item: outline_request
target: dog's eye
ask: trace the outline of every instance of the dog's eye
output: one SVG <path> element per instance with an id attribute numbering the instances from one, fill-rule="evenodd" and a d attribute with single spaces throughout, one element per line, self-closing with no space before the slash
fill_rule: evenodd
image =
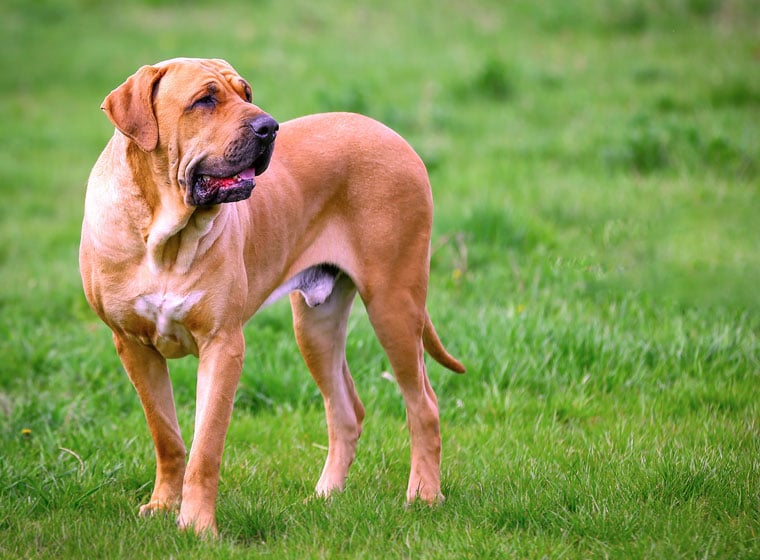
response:
<path id="1" fill-rule="evenodd" d="M 210 94 L 202 97 L 193 102 L 192 108 L 212 108 L 216 105 L 216 100 L 214 96 Z"/>

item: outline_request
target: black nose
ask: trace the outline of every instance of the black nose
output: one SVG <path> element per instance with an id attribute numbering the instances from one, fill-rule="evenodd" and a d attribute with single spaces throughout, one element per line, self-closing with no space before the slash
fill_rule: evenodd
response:
<path id="1" fill-rule="evenodd" d="M 263 142 L 268 144 L 274 141 L 275 137 L 276 137 L 279 126 L 278 122 L 269 115 L 261 115 L 251 120 L 250 125 L 256 136 Z"/>

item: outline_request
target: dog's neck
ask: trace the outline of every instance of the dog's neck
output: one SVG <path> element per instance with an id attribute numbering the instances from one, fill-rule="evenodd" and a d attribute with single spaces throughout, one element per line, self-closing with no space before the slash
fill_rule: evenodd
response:
<path id="1" fill-rule="evenodd" d="M 156 211 L 146 239 L 147 257 L 149 269 L 155 274 L 170 269 L 178 273 L 183 273 L 187 272 L 198 254 L 205 252 L 205 248 L 209 247 L 213 239 L 208 239 L 218 213 L 218 209 L 192 209 L 188 212 L 183 209 L 179 209 L 162 205 Z"/>
<path id="2" fill-rule="evenodd" d="M 214 223 L 220 212 L 220 206 L 206 208 L 190 206 L 185 203 L 173 170 L 162 158 L 144 152 L 132 143 L 127 152 L 127 161 L 132 169 L 146 169 L 145 160 L 139 165 L 134 164 L 136 159 L 149 160 L 148 164 L 155 172 L 138 177 L 133 177 L 134 183 L 141 185 L 147 206 L 151 214 L 151 219 L 142 233 L 146 246 L 146 254 L 149 270 L 154 274 L 170 270 L 181 274 L 187 272 L 198 254 L 204 252 L 213 242 L 216 236 L 211 235 Z M 166 181 L 156 182 L 153 177 L 165 177 Z"/>

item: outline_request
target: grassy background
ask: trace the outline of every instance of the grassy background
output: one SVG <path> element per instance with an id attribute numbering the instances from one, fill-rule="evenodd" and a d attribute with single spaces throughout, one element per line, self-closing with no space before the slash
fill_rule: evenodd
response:
<path id="1" fill-rule="evenodd" d="M 760 554 L 760 303 L 757 286 L 760 275 L 760 8 L 751 0 L 575 0 L 566 2 L 389 0 L 377 6 L 352 2 L 121 2 L 8 0 L 0 4 L 0 193 L 0 556 L 5 557 L 379 557 L 757 558 Z M 402 507 L 409 462 L 404 410 L 396 388 L 380 375 L 389 367 L 358 304 L 350 324 L 349 361 L 369 416 L 345 493 L 330 501 L 307 500 L 321 470 L 327 443 L 320 397 L 297 355 L 286 302 L 265 310 L 247 326 L 248 353 L 223 463 L 218 513 L 221 541 L 207 543 L 173 529 L 171 519 L 138 520 L 136 510 L 150 495 L 154 465 L 152 447 L 139 404 L 102 326 L 83 301 L 76 262 L 85 180 L 112 127 L 97 109 L 103 97 L 142 64 L 177 56 L 225 57 L 253 84 L 255 101 L 280 120 L 323 110 L 355 110 L 383 120 L 408 138 L 428 163 L 437 200 L 430 307 L 444 341 L 470 368 L 463 378 L 430 364 L 430 376 L 440 398 L 444 440 L 443 489 L 448 499 L 442 508 Z M 194 405 L 194 359 L 171 364 L 181 422 L 189 443 Z"/>

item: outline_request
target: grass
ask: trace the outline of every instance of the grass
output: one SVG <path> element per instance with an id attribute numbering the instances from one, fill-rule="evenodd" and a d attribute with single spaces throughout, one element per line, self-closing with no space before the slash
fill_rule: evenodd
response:
<path id="1" fill-rule="evenodd" d="M 757 5 L 743 0 L 512 2 L 385 2 L 382 8 L 340 0 L 324 5 L 305 2 L 103 2 L 48 0 L 32 3 L 11 0 L 0 5 L 1 180 L 0 233 L 0 554 L 4 558 L 273 557 L 757 558 L 760 554 L 760 320 L 756 281 L 760 274 L 760 79 Z M 430 364 L 430 375 L 441 402 L 446 503 L 440 508 L 402 506 L 409 462 L 404 410 L 395 386 L 380 375 L 389 368 L 359 304 L 350 322 L 348 357 L 369 416 L 345 493 L 329 501 L 309 500 L 325 456 L 326 435 L 320 398 L 297 354 L 286 303 L 265 310 L 246 327 L 247 357 L 225 453 L 218 506 L 221 540 L 208 542 L 175 530 L 172 518 L 137 519 L 136 509 L 150 495 L 154 465 L 152 448 L 140 407 L 103 327 L 84 302 L 76 266 L 85 177 L 112 130 L 98 109 L 103 96 L 141 65 L 179 55 L 225 57 L 253 83 L 255 101 L 281 120 L 320 110 L 358 110 L 385 121 L 408 138 L 429 165 L 436 201 L 430 308 L 443 339 L 470 370 L 461 378 Z M 171 364 L 180 420 L 189 442 L 194 411 L 194 359 Z"/>

